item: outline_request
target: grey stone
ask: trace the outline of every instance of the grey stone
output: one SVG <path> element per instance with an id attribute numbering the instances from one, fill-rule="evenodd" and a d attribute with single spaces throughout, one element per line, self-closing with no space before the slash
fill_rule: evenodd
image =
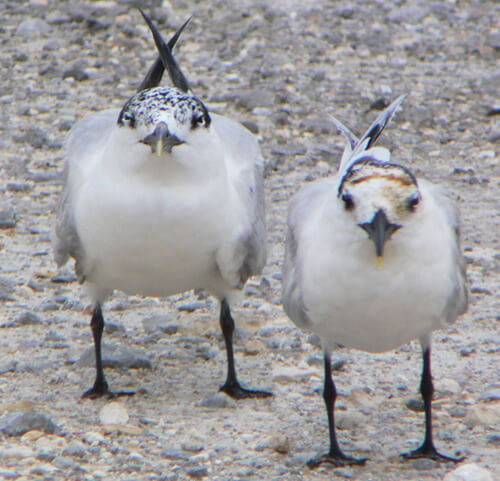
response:
<path id="1" fill-rule="evenodd" d="M 16 479 L 20 477 L 21 475 L 20 473 L 15 471 L 0 467 L 0 479 L 8 480 L 9 479 Z"/>
<path id="2" fill-rule="evenodd" d="M 351 430 L 355 428 L 360 425 L 363 421 L 363 417 L 357 413 L 349 413 L 339 412 L 336 416 L 336 426 L 340 429 L 346 429 Z"/>
<path id="3" fill-rule="evenodd" d="M 47 462 L 52 462 L 56 456 L 54 453 L 42 452 L 41 452 L 37 454 L 36 458 L 39 460 Z"/>
<path id="4" fill-rule="evenodd" d="M 11 192 L 24 192 L 22 193 L 30 192 L 33 188 L 33 184 L 29 183 L 12 182 L 8 182 L 10 183 L 7 183 L 7 190 Z"/>
<path id="5" fill-rule="evenodd" d="M 493 402 L 500 401 L 500 388 L 495 388 L 491 389 L 487 389 L 486 391 L 482 392 L 479 398 L 480 401 L 489 402 Z"/>
<path id="6" fill-rule="evenodd" d="M 75 468 L 76 464 L 72 459 L 65 456 L 55 456 L 53 460 L 52 459 L 52 464 L 56 467 L 62 470 L 73 469 Z"/>
<path id="7" fill-rule="evenodd" d="M 487 140 L 492 143 L 495 143 L 500 142 L 500 128 L 495 128 L 497 129 L 493 129 L 489 135 L 488 134 Z"/>
<path id="8" fill-rule="evenodd" d="M 196 467 L 191 467 L 186 469 L 186 472 L 189 477 L 196 479 L 199 479 L 209 475 L 208 470 L 206 467 L 202 466 L 194 466 Z"/>
<path id="9" fill-rule="evenodd" d="M 71 77 L 80 82 L 81 81 L 87 80 L 89 79 L 89 75 L 82 69 L 77 67 L 73 67 L 68 69 L 63 72 L 63 78 L 67 78 Z"/>
<path id="10" fill-rule="evenodd" d="M 321 347 L 322 343 L 321 339 L 318 335 L 314 334 L 309 334 L 307 338 L 307 342 L 312 345 L 317 347 Z"/>
<path id="11" fill-rule="evenodd" d="M 177 323 L 173 322 L 173 317 L 167 313 L 162 315 L 157 315 L 148 317 L 143 319 L 142 323 L 145 330 L 148 334 L 152 334 L 159 331 L 171 335 L 177 333 L 179 327 Z"/>
<path id="12" fill-rule="evenodd" d="M 429 15 L 430 9 L 424 6 L 420 5 L 407 5 L 400 8 L 396 8 L 388 14 L 388 20 L 392 22 L 399 23 L 414 25 L 418 24 L 425 18 Z"/>
<path id="13" fill-rule="evenodd" d="M 450 408 L 449 411 L 450 416 L 456 418 L 463 418 L 467 415 L 467 411 L 465 408 L 457 406 Z"/>
<path id="14" fill-rule="evenodd" d="M 179 450 L 166 450 L 162 451 L 162 457 L 166 459 L 188 461 L 190 456 L 184 452 Z"/>
<path id="15" fill-rule="evenodd" d="M 223 393 L 218 393 L 209 397 L 196 404 L 200 407 L 213 408 L 236 408 L 236 402 L 232 399 Z"/>
<path id="16" fill-rule="evenodd" d="M 411 464 L 413 468 L 419 471 L 431 471 L 435 470 L 438 465 L 439 464 L 435 461 L 431 459 L 425 458 L 420 458 L 413 460 Z"/>
<path id="17" fill-rule="evenodd" d="M 292 156 L 303 155 L 307 153 L 307 148 L 300 143 L 291 141 L 284 144 L 277 144 L 272 148 L 271 153 L 277 155 Z"/>
<path id="18" fill-rule="evenodd" d="M 314 117 L 306 120 L 299 125 L 306 132 L 310 132 L 316 134 L 316 135 L 327 134 L 327 135 L 336 133 L 337 129 L 333 123 L 328 118 L 320 117 L 314 118 Z"/>
<path id="19" fill-rule="evenodd" d="M 406 403 L 406 407 L 411 410 L 417 412 L 423 412 L 425 409 L 423 400 L 414 398 L 410 398 Z"/>
<path id="20" fill-rule="evenodd" d="M 18 360 L 8 360 L 6 361 L 0 362 L 0 374 L 4 374 L 8 372 L 12 372 L 16 370 L 18 364 Z"/>
<path id="21" fill-rule="evenodd" d="M 308 365 L 315 366 L 323 366 L 324 361 L 322 356 L 312 355 L 306 358 L 306 362 Z"/>
<path id="22" fill-rule="evenodd" d="M 60 431 L 57 425 L 51 420 L 44 415 L 34 410 L 29 411 L 15 412 L 7 414 L 0 419 L 0 431 L 11 436 L 20 436 L 29 431 L 36 429 L 51 434 L 57 433 Z"/>
<path id="23" fill-rule="evenodd" d="M 53 328 L 50 328 L 47 332 L 47 333 L 44 339 L 45 342 L 57 342 L 66 341 L 67 339 L 66 337 L 57 332 L 57 330 Z"/>
<path id="24" fill-rule="evenodd" d="M 500 446 L 500 434 L 498 433 L 492 433 L 487 436 L 487 443 L 496 446 Z"/>
<path id="25" fill-rule="evenodd" d="M 48 138 L 44 130 L 39 127 L 31 127 L 23 134 L 18 136 L 14 136 L 14 140 L 19 143 L 26 143 L 33 147 L 37 149 L 42 147 L 48 143 Z"/>
<path id="26" fill-rule="evenodd" d="M 144 368 L 151 369 L 152 365 L 144 350 L 138 350 L 125 347 L 117 344 L 103 343 L 102 348 L 102 358 L 104 367 L 119 368 Z M 86 349 L 77 362 L 77 366 L 82 367 L 91 367 L 95 366 L 95 357 L 94 346 L 92 346 Z"/>
<path id="27" fill-rule="evenodd" d="M 104 332 L 107 334 L 113 335 L 114 334 L 122 335 L 122 334 L 126 333 L 126 329 L 124 325 L 120 323 L 107 321 L 106 323 L 105 321 Z"/>
<path id="28" fill-rule="evenodd" d="M 340 360 L 333 361 L 332 364 L 332 371 L 341 371 L 344 367 L 346 363 L 346 360 L 344 359 L 338 359 Z"/>
<path id="29" fill-rule="evenodd" d="M 242 121 L 242 125 L 244 125 L 248 130 L 254 134 L 258 134 L 259 132 L 259 127 L 257 123 L 251 120 L 244 120 L 246 121 Z"/>
<path id="30" fill-rule="evenodd" d="M 31 311 L 26 311 L 15 319 L 15 320 L 9 323 L 2 325 L 2 327 L 18 327 L 30 325 L 35 325 L 43 323 L 42 318 L 37 314 Z"/>
<path id="31" fill-rule="evenodd" d="M 204 450 L 204 445 L 199 442 L 193 441 L 185 441 L 187 442 L 183 442 L 181 446 L 184 451 L 186 451 L 194 453 L 198 453 Z"/>
<path id="32" fill-rule="evenodd" d="M 497 32 L 493 32 L 488 35 L 485 40 L 486 45 L 487 45 L 498 51 L 499 49 L 500 51 L 500 34 L 497 30 Z"/>
<path id="33" fill-rule="evenodd" d="M 50 26 L 44 21 L 40 19 L 36 18 L 28 18 L 20 23 L 16 31 L 16 35 L 23 37 L 29 38 L 36 37 L 49 33 L 51 30 Z"/>
<path id="34" fill-rule="evenodd" d="M 470 288 L 470 292 L 474 294 L 483 294 L 492 295 L 492 291 L 486 288 L 479 286 L 473 286 Z"/>
<path id="35" fill-rule="evenodd" d="M 251 111 L 252 110 L 259 107 L 269 107 L 275 105 L 274 95 L 267 91 L 261 89 L 242 93 L 237 99 L 236 102 L 236 106 L 239 107 L 244 108 Z"/>
<path id="36" fill-rule="evenodd" d="M 67 283 L 76 282 L 77 278 L 73 273 L 69 272 L 64 272 L 66 273 L 61 273 L 56 275 L 51 278 L 51 282 L 56 283 Z"/>
<path id="37" fill-rule="evenodd" d="M 17 223 L 17 216 L 15 210 L 11 206 L 7 206 L 3 205 L 5 206 L 0 206 L 0 229 L 7 229 L 15 227 Z"/>
<path id="38" fill-rule="evenodd" d="M 198 309 L 207 307 L 207 303 L 205 302 L 190 302 L 192 303 L 187 303 L 179 305 L 178 308 L 179 311 L 189 312 L 193 312 Z"/>

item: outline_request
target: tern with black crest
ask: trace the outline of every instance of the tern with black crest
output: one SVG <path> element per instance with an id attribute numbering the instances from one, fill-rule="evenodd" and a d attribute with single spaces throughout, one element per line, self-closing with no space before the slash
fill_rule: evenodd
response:
<path id="1" fill-rule="evenodd" d="M 101 342 L 104 323 L 102 305 L 114 288 L 129 294 L 164 297 L 195 288 L 204 288 L 220 300 L 220 322 L 227 351 L 228 366 L 226 382 L 221 389 L 235 398 L 264 397 L 271 393 L 243 388 L 237 380 L 233 351 L 234 322 L 229 308 L 234 293 L 241 290 L 249 276 L 260 273 L 266 261 L 266 236 L 263 185 L 263 161 L 257 139 L 239 123 L 210 112 L 202 101 L 193 94 L 171 51 L 184 25 L 167 44 L 149 18 L 141 11 L 153 34 L 160 55 L 141 84 L 138 93 L 131 97 L 121 109 L 112 109 L 91 115 L 78 122 L 70 132 L 66 147 L 65 185 L 58 205 L 55 246 L 56 261 L 62 266 L 72 256 L 79 281 L 85 284 L 93 302 L 91 325 L 96 352 L 96 377 L 93 387 L 83 394 L 89 398 L 111 393 L 102 368 Z M 175 87 L 157 86 L 166 68 Z"/>
<path id="2" fill-rule="evenodd" d="M 389 351 L 416 338 L 422 346 L 423 364 L 420 389 L 425 407 L 425 437 L 421 447 L 403 456 L 408 458 L 424 456 L 445 461 L 457 461 L 438 452 L 433 443 L 431 402 L 433 391 L 430 356 L 432 331 L 452 323 L 467 307 L 467 290 L 464 259 L 461 253 L 458 210 L 441 188 L 423 179 L 417 179 L 409 168 L 391 161 L 391 154 L 388 148 L 373 146 L 404 97 L 400 96 L 382 113 L 360 139 L 335 118 L 335 124 L 348 140 L 337 175 L 307 185 L 291 201 L 288 213 L 288 229 L 283 275 L 283 303 L 285 311 L 296 325 L 319 335 L 323 341 L 325 378 L 324 397 L 328 418 L 330 441 L 330 452 L 309 461 L 311 468 L 325 462 L 339 466 L 347 464 L 363 464 L 366 459 L 356 459 L 344 454 L 337 441 L 334 414 L 336 390 L 331 373 L 331 350 L 340 345 L 370 352 Z"/>

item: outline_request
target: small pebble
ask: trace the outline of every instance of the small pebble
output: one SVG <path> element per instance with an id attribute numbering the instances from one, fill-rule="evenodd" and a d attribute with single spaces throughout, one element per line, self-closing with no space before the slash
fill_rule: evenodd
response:
<path id="1" fill-rule="evenodd" d="M 417 412 L 423 412 L 425 409 L 423 400 L 419 399 L 411 398 L 406 403 L 406 407 L 411 410 Z"/>
<path id="2" fill-rule="evenodd" d="M 442 481 L 496 481 L 491 473 L 487 469 L 483 468 L 478 465 L 474 463 L 466 463 L 468 464 L 463 464 L 452 471 L 446 474 Z"/>
<path id="3" fill-rule="evenodd" d="M 129 415 L 127 410 L 125 406 L 119 402 L 115 401 L 109 403 L 102 407 L 99 413 L 99 417 L 101 424 L 106 425 L 126 425 L 129 419 Z"/>
<path id="4" fill-rule="evenodd" d="M 12 207 L 8 206 L 0 206 L 0 229 L 9 229 L 15 227 L 17 223 L 17 217 L 16 213 Z"/>
<path id="5" fill-rule="evenodd" d="M 199 402 L 197 406 L 201 407 L 212 408 L 236 408 L 237 405 L 235 401 L 224 393 L 217 393 Z"/>
<path id="6" fill-rule="evenodd" d="M 206 467 L 202 466 L 197 466 L 195 467 L 187 468 L 185 472 L 189 475 L 188 476 L 194 479 L 199 479 L 209 475 L 208 470 Z"/>
<path id="7" fill-rule="evenodd" d="M 270 438 L 269 442 L 269 446 L 275 451 L 281 454 L 287 454 L 290 450 L 290 443 L 289 438 L 285 435 L 280 434 L 276 434 Z"/>
<path id="8" fill-rule="evenodd" d="M 30 38 L 47 34 L 49 33 L 51 29 L 49 25 L 44 21 L 40 19 L 36 18 L 28 18 L 20 23 L 16 31 L 16 35 L 22 37 Z"/>

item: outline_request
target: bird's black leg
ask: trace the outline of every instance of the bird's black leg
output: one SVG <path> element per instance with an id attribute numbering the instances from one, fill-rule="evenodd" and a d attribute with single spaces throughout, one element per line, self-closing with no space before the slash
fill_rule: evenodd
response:
<path id="1" fill-rule="evenodd" d="M 235 326 L 233 318 L 232 318 L 229 305 L 225 299 L 221 300 L 220 323 L 226 347 L 228 364 L 227 377 L 225 384 L 219 389 L 225 392 L 232 397 L 238 399 L 257 397 L 267 397 L 272 395 L 272 393 L 266 391 L 252 390 L 246 389 L 241 386 L 237 379 L 234 361 L 233 343 L 232 339 Z"/>
<path id="2" fill-rule="evenodd" d="M 439 461 L 448 462 L 458 462 L 464 459 L 464 457 L 456 458 L 451 457 L 440 454 L 436 449 L 433 442 L 432 431 L 432 400 L 434 389 L 432 380 L 430 355 L 432 350 L 428 347 L 423 350 L 423 369 L 421 379 L 420 391 L 424 402 L 425 414 L 425 437 L 421 446 L 415 450 L 401 455 L 407 459 L 413 459 L 423 457 L 427 457 Z"/>
<path id="3" fill-rule="evenodd" d="M 336 435 L 334 414 L 335 404 L 337 394 L 331 371 L 331 361 L 330 354 L 325 351 L 324 356 L 324 368 L 325 374 L 323 395 L 328 417 L 330 444 L 330 449 L 328 453 L 309 460 L 307 464 L 311 469 L 315 468 L 324 463 L 332 464 L 337 467 L 348 465 L 361 465 L 366 462 L 366 458 L 357 459 L 345 455 L 340 448 L 337 441 Z"/>
<path id="4" fill-rule="evenodd" d="M 135 394 L 134 392 L 128 391 L 123 391 L 115 393 L 109 390 L 108 384 L 105 378 L 103 369 L 101 343 L 104 326 L 104 320 L 100 303 L 96 303 L 90 323 L 94 341 L 96 364 L 96 377 L 93 387 L 83 393 L 82 397 L 94 399 L 106 395 L 110 397 Z"/>

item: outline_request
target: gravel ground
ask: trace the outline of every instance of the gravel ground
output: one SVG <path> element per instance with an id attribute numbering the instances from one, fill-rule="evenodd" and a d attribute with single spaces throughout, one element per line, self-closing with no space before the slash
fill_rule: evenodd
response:
<path id="1" fill-rule="evenodd" d="M 0 479 L 45 480 L 308 479 L 492 481 L 500 478 L 500 341 L 496 291 L 499 269 L 498 191 L 500 7 L 489 0 L 354 2 L 286 0 L 276 3 L 245 0 L 100 1 L 96 2 L 32 0 L 3 2 L 0 8 L 0 93 L 1 121 L 0 154 Z M 191 14 L 193 19 L 183 34 L 177 56 L 198 96 L 213 110 L 243 122 L 258 135 L 268 164 L 266 180 L 269 236 L 269 260 L 263 276 L 251 280 L 234 315 L 239 328 L 235 346 L 240 377 L 245 384 L 273 390 L 273 399 L 234 401 L 216 392 L 225 375 L 226 358 L 218 325 L 218 307 L 215 299 L 193 291 L 163 300 L 115 294 L 106 305 L 106 336 L 111 367 L 106 370 L 112 388 L 138 390 L 135 396 L 116 401 L 79 399 L 93 381 L 88 301 L 69 267 L 57 272 L 52 256 L 50 238 L 62 167 L 61 145 L 74 122 L 91 112 L 121 105 L 134 91 L 156 54 L 151 37 L 134 5 L 141 3 L 167 36 Z M 327 114 L 332 113 L 359 134 L 370 123 L 383 103 L 406 91 L 410 94 L 380 143 L 392 147 L 394 159 L 413 168 L 416 174 L 446 186 L 460 205 L 471 292 L 470 310 L 447 332 L 434 333 L 433 370 L 436 385 L 435 442 L 444 454 L 465 454 L 470 465 L 451 475 L 457 467 L 426 460 L 403 462 L 397 454 L 415 447 L 424 434 L 418 391 L 421 357 L 416 342 L 377 356 L 345 349 L 334 352 L 340 442 L 346 452 L 371 458 L 365 467 L 307 469 L 306 460 L 327 448 L 327 424 L 321 395 L 322 381 L 321 352 L 315 338 L 294 328 L 280 307 L 280 276 L 286 206 L 291 196 L 302 185 L 336 170 L 343 143 Z"/>

